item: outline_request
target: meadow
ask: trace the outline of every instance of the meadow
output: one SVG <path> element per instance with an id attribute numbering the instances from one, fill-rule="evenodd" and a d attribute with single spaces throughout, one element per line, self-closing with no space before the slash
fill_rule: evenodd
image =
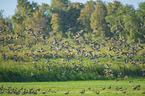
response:
<path id="1" fill-rule="evenodd" d="M 98 95 L 103 96 L 125 96 L 123 95 L 132 96 L 144 96 L 145 92 L 145 79 L 143 78 L 134 79 L 130 78 L 131 79 L 121 80 L 115 82 L 115 80 L 97 80 L 79 81 L 69 81 L 51 82 L 0 82 L 0 87 L 2 91 L 0 92 L 5 92 L 1 95 L 6 96 L 11 96 L 15 95 L 24 96 L 36 96 L 34 95 L 43 96 L 62 96 L 66 95 L 75 96 L 82 96 L 80 95 L 89 96 L 94 96 Z M 141 87 L 136 88 L 134 87 L 139 86 Z M 85 92 L 82 91 L 86 90 L 85 91 Z M 3 90 L 2 88 L 3 85 Z"/>

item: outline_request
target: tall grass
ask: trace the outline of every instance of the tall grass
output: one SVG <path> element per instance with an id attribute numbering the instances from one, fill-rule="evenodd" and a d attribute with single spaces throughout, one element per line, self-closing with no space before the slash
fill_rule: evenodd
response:
<path id="1" fill-rule="evenodd" d="M 140 44 L 137 44 L 125 43 L 125 46 L 129 45 L 137 51 L 136 55 L 131 56 L 133 55 L 128 56 L 126 55 L 122 55 L 120 49 L 124 49 L 122 51 L 128 52 L 132 53 L 131 49 L 128 49 L 128 47 L 123 47 L 123 45 L 118 44 L 117 41 L 110 39 L 107 41 L 99 37 L 88 37 L 90 36 L 85 34 L 85 39 L 84 41 L 82 37 L 76 38 L 78 39 L 68 38 L 62 38 L 59 33 L 59 35 L 50 37 L 47 39 L 42 39 L 41 36 L 36 38 L 28 37 L 23 40 L 22 38 L 15 39 L 10 42 L 6 40 L 3 43 L 5 44 L 4 48 L 1 43 L 0 46 L 0 81 L 9 81 L 14 82 L 19 81 L 55 81 L 78 80 L 88 80 L 105 79 L 109 79 L 124 78 L 124 76 L 129 76 L 134 77 L 139 76 L 140 78 L 143 74 L 142 69 L 145 69 L 145 64 L 144 66 L 145 60 L 143 56 L 142 55 L 144 51 L 145 53 L 145 49 L 143 49 L 139 50 L 139 47 L 135 47 L 135 46 Z M 96 57 L 90 57 L 85 55 L 90 51 L 92 51 L 92 54 Z M 77 54 L 77 50 L 84 50 L 84 54 L 82 55 L 81 53 Z M 107 49 L 112 46 L 115 48 L 108 51 L 109 50 Z M 10 51 L 8 46 L 9 46 L 14 49 Z M 111 70 L 113 71 L 107 73 L 106 70 Z M 70 52 L 72 52 L 73 56 L 74 57 L 68 57 L 71 56 Z M 59 41 L 54 43 L 54 39 L 58 40 Z M 144 43 L 139 45 L 145 47 Z M 117 50 L 118 46 L 122 47 Z M 95 47 L 93 47 L 93 44 L 96 44 Z M 111 58 L 109 54 L 113 56 Z M 4 57 L 3 59 L 4 55 L 5 53 L 5 59 Z M 38 41 L 35 40 L 38 39 Z M 135 64 L 132 63 L 135 62 Z M 26 41 L 24 42 L 21 41 Z M 11 44 L 16 44 L 14 45 Z M 132 59 L 133 61 L 130 60 Z"/>

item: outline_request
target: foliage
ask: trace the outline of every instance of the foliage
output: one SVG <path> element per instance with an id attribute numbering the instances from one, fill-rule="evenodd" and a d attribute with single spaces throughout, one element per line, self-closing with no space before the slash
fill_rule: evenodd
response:
<path id="1" fill-rule="evenodd" d="M 84 29 L 86 32 L 91 31 L 89 32 L 93 31 L 91 29 L 90 22 L 91 24 L 90 17 L 91 19 L 91 14 L 94 12 L 96 3 L 95 2 L 91 0 L 92 1 L 87 1 L 87 2 L 84 8 L 82 10 L 81 8 L 80 18 L 79 16 L 78 21 L 81 25 L 81 28 L 79 29 Z"/>
<path id="2" fill-rule="evenodd" d="M 91 23 L 90 24 L 92 29 L 95 30 L 96 28 L 100 31 L 97 33 L 97 35 L 102 36 L 107 36 L 107 30 L 105 17 L 107 16 L 107 9 L 105 4 L 103 4 L 103 2 L 99 0 L 97 1 L 97 5 L 95 6 L 95 10 L 91 15 L 91 19 L 90 17 Z"/>
<path id="3" fill-rule="evenodd" d="M 39 5 L 34 2 L 30 3 L 29 1 L 25 0 L 18 0 L 17 8 L 15 13 L 12 17 L 11 20 L 7 18 L 3 18 L 2 11 L 0 13 L 0 77 L 0 81 L 9 81 L 13 82 L 18 81 L 55 81 L 78 80 L 88 80 L 107 79 L 111 79 L 124 78 L 125 76 L 138 77 L 144 76 L 144 72 L 145 64 L 144 54 L 145 49 L 144 38 L 144 6 L 141 2 L 139 5 L 139 9 L 135 10 L 132 5 L 122 5 L 120 2 L 116 1 L 107 5 L 100 0 L 96 2 L 92 1 L 88 1 L 85 5 L 81 3 L 72 3 L 67 0 L 63 0 L 61 3 L 60 0 L 54 0 L 50 6 L 46 4 Z M 59 8 L 55 5 L 60 3 Z"/>

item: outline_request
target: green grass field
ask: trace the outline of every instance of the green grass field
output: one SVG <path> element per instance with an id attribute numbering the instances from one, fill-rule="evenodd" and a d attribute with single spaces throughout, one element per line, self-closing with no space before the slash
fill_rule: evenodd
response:
<path id="1" fill-rule="evenodd" d="M 32 90 L 31 92 L 36 91 L 34 90 L 40 89 L 40 91 L 37 91 L 37 94 L 30 93 L 32 94 L 26 93 L 25 96 L 33 96 L 34 95 L 41 96 L 62 96 L 66 95 L 73 96 L 83 96 L 81 95 L 88 96 L 94 96 L 98 95 L 103 96 L 144 96 L 145 94 L 141 94 L 144 92 L 145 92 L 145 79 L 141 78 L 139 79 L 132 79 L 120 80 L 115 83 L 115 80 L 98 80 L 80 81 L 76 81 L 52 82 L 12 82 L 0 82 L 0 86 L 4 85 L 3 86 L 4 93 L 0 95 L 5 96 L 12 96 L 16 95 L 14 93 L 10 94 L 7 93 L 8 89 L 10 90 L 13 90 L 13 89 L 17 91 L 20 90 L 20 92 L 19 96 L 24 96 L 24 95 L 21 94 L 25 91 L 23 90 L 25 90 L 29 92 Z M 137 87 L 135 86 L 140 85 L 140 87 L 139 87 L 134 90 L 133 89 L 132 87 Z M 84 94 L 80 93 L 80 92 L 84 90 L 85 90 Z M 100 92 L 99 94 L 94 93 L 97 91 L 101 91 Z M 128 82 L 132 80 L 134 81 L 130 83 Z M 64 94 L 68 92 L 69 90 L 69 94 Z M 111 88 L 109 89 L 107 88 L 111 86 Z M 10 87 L 11 85 L 11 88 L 10 89 L 7 87 Z M 47 92 L 45 93 L 43 95 L 43 92 Z M 24 88 L 21 90 L 19 89 Z M 105 88 L 104 90 L 102 89 Z M 125 92 L 127 93 L 122 93 Z"/>

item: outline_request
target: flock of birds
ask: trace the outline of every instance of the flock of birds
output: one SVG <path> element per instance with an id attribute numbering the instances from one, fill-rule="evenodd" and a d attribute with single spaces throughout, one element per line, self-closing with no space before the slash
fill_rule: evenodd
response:
<path id="1" fill-rule="evenodd" d="M 49 68 L 51 67 L 49 66 L 56 65 L 60 63 L 62 64 L 58 65 L 62 67 L 66 66 L 66 64 L 70 64 L 75 70 L 80 70 L 80 68 L 78 68 L 79 65 L 84 63 L 84 58 L 88 60 L 88 62 L 93 61 L 94 63 L 92 64 L 96 65 L 103 66 L 104 63 L 105 65 L 108 69 L 105 69 L 106 75 L 109 71 L 110 75 L 113 73 L 109 68 L 113 65 L 102 62 L 98 59 L 108 58 L 112 61 L 110 62 L 119 61 L 124 62 L 124 64 L 130 63 L 134 66 L 138 66 L 140 64 L 145 64 L 145 59 L 141 59 L 145 57 L 145 52 L 141 53 L 139 57 L 141 58 L 136 58 L 137 55 L 140 50 L 144 50 L 144 47 L 138 44 L 135 44 L 133 40 L 132 43 L 127 43 L 124 38 L 118 38 L 114 36 L 115 37 L 109 38 L 104 38 L 104 40 L 98 39 L 93 39 L 93 32 L 92 36 L 85 37 L 84 34 L 83 30 L 77 32 L 75 36 L 70 36 L 72 32 L 68 30 L 68 34 L 66 35 L 71 38 L 71 42 L 68 41 L 64 39 L 60 38 L 56 36 L 56 31 L 55 33 L 51 32 L 49 37 L 43 35 L 37 36 L 37 34 L 33 33 L 34 34 L 30 34 L 32 32 L 29 32 L 29 37 L 35 39 L 35 44 L 30 44 L 32 43 L 26 44 L 6 44 L 2 41 L 0 41 L 0 44 L 6 49 L 13 53 L 11 57 L 11 55 L 6 53 L 7 52 L 1 52 L 1 59 L 6 60 L 10 59 L 17 62 L 21 61 L 23 62 L 27 62 L 32 59 L 31 65 L 35 65 L 32 67 L 37 69 L 38 66 L 34 64 L 36 63 L 43 58 L 44 60 L 45 58 L 45 65 L 46 63 L 45 69 L 50 69 L 50 71 L 54 70 Z M 0 88 L 0 94 L 6 93 L 11 94 L 17 94 L 15 95 L 24 94 L 22 95 L 29 94 L 37 94 L 40 90 L 40 88 L 36 89 L 30 88 L 32 89 L 20 88 L 21 89 L 16 88 L 12 88 L 11 86 L 6 88 L 5 89 L 3 85 Z M 124 95 L 127 91 L 127 88 L 122 89 L 122 85 L 121 87 L 115 87 L 114 90 L 119 91 L 121 91 Z M 94 91 L 95 94 L 99 94 L 104 90 L 108 89 L 112 89 L 111 85 L 107 88 L 105 87 L 98 91 L 99 90 Z M 141 85 L 137 85 L 131 88 L 134 90 L 140 90 Z M 92 88 L 88 88 L 81 91 L 80 94 L 85 94 L 87 90 L 92 90 Z M 41 93 L 47 95 L 45 94 L 49 92 L 56 93 L 56 91 L 51 91 L 51 89 L 48 90 L 50 91 L 41 91 Z M 57 62 L 53 60 L 58 58 L 62 58 L 60 62 Z M 20 36 L 17 34 L 16 38 L 12 38 L 19 40 Z M 36 47 L 39 46 L 38 43 L 42 43 L 41 47 L 40 48 Z M 81 70 L 87 70 L 86 67 L 82 67 Z M 77 62 L 71 62 L 72 59 L 77 60 Z M 70 91 L 68 91 L 63 94 L 70 94 Z M 6 39 L 12 40 L 11 36 Z M 65 74 L 65 69 L 62 74 L 62 75 Z M 18 53 L 22 53 L 23 52 L 22 56 Z M 32 77 L 35 74 L 31 73 Z M 108 48 L 106 51 L 106 46 L 108 46 Z M 129 83 L 133 82 L 134 81 L 129 81 Z M 145 92 L 142 92 L 142 94 L 145 94 Z M 25 42 L 25 38 L 23 38 L 24 40 Z M 117 82 L 117 80 L 114 81 Z"/>
<path id="2" fill-rule="evenodd" d="M 64 39 L 60 38 L 56 36 L 57 32 L 48 33 L 51 35 L 49 37 L 39 34 L 39 36 L 33 32 L 29 31 L 29 37 L 35 39 L 35 44 L 15 44 L 4 44 L 4 42 L 0 42 L 6 50 L 7 47 L 8 49 L 13 55 L 11 56 L 5 52 L 1 52 L 1 59 L 6 59 L 6 60 L 10 59 L 17 62 L 18 61 L 27 62 L 30 60 L 34 60 L 30 63 L 33 64 L 38 62 L 42 57 L 46 60 L 45 64 L 47 64 L 46 69 L 48 69 L 51 65 L 55 65 L 61 62 L 55 62 L 54 59 L 61 58 L 62 58 L 62 64 L 59 66 L 64 66 L 67 64 L 71 64 L 74 68 L 74 64 L 80 65 L 78 64 L 82 63 L 83 65 L 84 61 L 83 63 L 84 58 L 89 58 L 88 62 L 92 60 L 93 60 L 94 64 L 94 65 L 98 64 L 103 67 L 103 63 L 108 69 L 111 65 L 104 62 L 100 62 L 99 58 L 108 58 L 111 62 L 115 61 L 127 63 L 131 63 L 132 65 L 136 66 L 139 64 L 145 64 L 145 59 L 141 59 L 145 57 L 145 53 L 144 51 L 141 55 L 140 53 L 140 58 L 135 57 L 139 51 L 144 49 L 144 47 L 138 44 L 135 44 L 133 40 L 132 43 L 127 43 L 124 38 L 119 38 L 115 37 L 115 36 L 111 38 L 107 37 L 103 40 L 99 39 L 92 39 L 95 37 L 88 36 L 84 37 L 84 33 L 83 29 L 75 34 L 77 35 L 71 36 L 71 43 L 68 41 Z M 36 46 L 41 42 L 43 43 L 40 48 L 37 49 Z M 69 61 L 76 58 L 77 62 L 71 62 Z M 18 34 L 15 39 L 19 40 L 20 36 Z M 71 32 L 69 29 L 68 32 L 68 36 L 69 38 Z M 108 46 L 108 49 L 104 51 L 101 51 Z M 35 64 L 33 68 L 38 68 Z M 23 56 L 19 54 L 23 52 Z M 24 48 L 28 50 L 25 51 L 23 50 Z M 13 37 L 9 37 L 10 40 Z M 27 38 L 23 38 L 25 42 L 25 40 Z M 30 33 L 34 33 L 32 34 L 30 34 Z"/>

